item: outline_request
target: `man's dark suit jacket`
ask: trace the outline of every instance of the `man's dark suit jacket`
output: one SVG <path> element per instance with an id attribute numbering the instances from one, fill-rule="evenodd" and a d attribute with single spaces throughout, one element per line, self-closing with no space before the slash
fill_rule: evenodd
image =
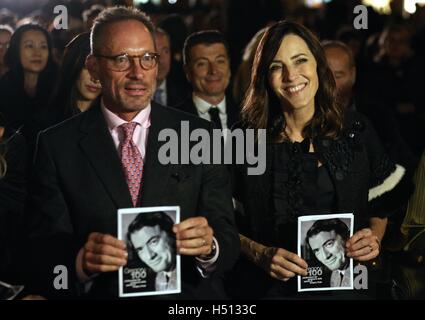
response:
<path id="1" fill-rule="evenodd" d="M 185 87 L 167 78 L 165 81 L 166 81 L 167 89 L 167 106 L 171 107 L 175 107 L 180 104 L 184 101 L 188 93 Z"/>
<path id="2" fill-rule="evenodd" d="M 98 232 L 117 236 L 117 209 L 133 207 L 118 153 L 115 147 L 99 105 L 95 105 L 90 110 L 42 132 L 39 136 L 29 199 L 28 214 L 29 241 L 33 254 L 31 286 L 47 296 L 61 294 L 72 297 L 77 293 L 73 288 L 78 287 L 76 276 L 76 256 L 91 232 Z M 141 206 L 152 206 L 179 205 L 181 209 L 181 221 L 198 215 L 206 217 L 219 244 L 220 251 L 216 269 L 209 279 L 202 278 L 198 272 L 194 257 L 182 256 L 181 260 L 182 278 L 182 294 L 169 297 L 195 299 L 222 298 L 224 294 L 221 279 L 224 272 L 231 269 L 239 254 L 239 240 L 234 221 L 228 172 L 222 165 L 172 165 L 161 165 L 158 160 L 158 153 L 161 143 L 157 141 L 160 130 L 167 128 L 180 132 L 181 121 L 189 121 L 191 130 L 198 128 L 211 130 L 211 124 L 203 120 L 152 102 L 151 125 L 149 129 L 142 187 Z M 88 294 L 92 297 L 116 297 L 118 293 L 118 272 L 98 274 L 93 280 L 93 285 Z M 64 265 L 68 268 L 69 290 L 53 290 L 53 282 L 56 276 L 53 272 L 55 265 Z"/>
<path id="3" fill-rule="evenodd" d="M 20 134 L 15 132 L 7 129 L 0 141 L 0 157 L 3 156 L 6 161 L 7 166 L 5 175 L 0 178 L 0 280 L 12 283 L 20 283 L 22 280 L 18 271 L 18 267 L 26 260 L 22 256 L 21 249 L 22 235 L 21 226 L 25 200 L 26 196 L 26 146 L 24 137 Z"/>
<path id="4" fill-rule="evenodd" d="M 239 121 L 239 111 L 236 105 L 230 99 L 226 97 L 226 105 L 227 121 L 227 125 L 228 129 L 231 129 L 234 124 Z M 197 109 L 193 101 L 192 96 L 191 94 L 179 105 L 175 108 L 184 112 L 199 116 Z"/>

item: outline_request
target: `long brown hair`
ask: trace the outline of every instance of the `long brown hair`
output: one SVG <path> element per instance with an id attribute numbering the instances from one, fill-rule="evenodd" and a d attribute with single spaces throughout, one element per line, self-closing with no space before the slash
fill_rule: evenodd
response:
<path id="1" fill-rule="evenodd" d="M 82 71 L 85 66 L 86 57 L 90 54 L 90 33 L 86 32 L 77 35 L 66 45 L 58 77 L 58 82 L 55 88 L 49 104 L 50 111 L 57 112 L 59 111 L 61 118 L 57 120 L 61 121 L 78 113 L 77 101 L 75 92 L 76 90 L 76 84 Z"/>
<path id="2" fill-rule="evenodd" d="M 303 131 L 304 137 L 314 138 L 318 136 L 336 138 L 341 134 L 343 123 L 343 110 L 336 102 L 336 85 L 331 71 L 328 66 L 324 52 L 318 39 L 308 29 L 297 23 L 283 20 L 269 27 L 263 36 L 257 49 L 252 69 L 252 78 L 242 107 L 242 118 L 245 127 L 256 129 L 267 129 L 269 140 L 278 141 L 285 127 L 285 121 L 278 97 L 275 94 L 269 84 L 268 77 L 269 67 L 280 47 L 283 38 L 290 33 L 303 38 L 316 60 L 319 85 L 315 98 L 315 112 L 313 117 L 306 125 Z"/>
<path id="3" fill-rule="evenodd" d="M 7 164 L 4 156 L 1 152 L 0 154 L 0 179 L 4 177 L 6 173 L 7 169 Z"/>
<path id="4" fill-rule="evenodd" d="M 0 116 L 0 179 L 4 177 L 6 173 L 7 169 L 7 163 L 5 158 L 5 154 L 6 150 L 4 141 L 3 136 L 4 132 L 4 128 L 1 123 L 1 113 Z"/>

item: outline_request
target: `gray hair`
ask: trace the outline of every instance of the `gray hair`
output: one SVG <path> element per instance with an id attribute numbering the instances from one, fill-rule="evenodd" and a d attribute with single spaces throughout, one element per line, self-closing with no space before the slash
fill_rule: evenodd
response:
<path id="1" fill-rule="evenodd" d="M 145 25 L 151 34 L 153 39 L 155 39 L 155 28 L 149 16 L 143 12 L 135 8 L 130 8 L 119 6 L 115 7 L 108 8 L 99 13 L 99 14 L 94 21 L 91 31 L 90 39 L 91 51 L 92 54 L 99 50 L 100 43 L 99 42 L 102 38 L 105 29 L 111 24 L 123 21 L 133 20 L 138 21 Z"/>

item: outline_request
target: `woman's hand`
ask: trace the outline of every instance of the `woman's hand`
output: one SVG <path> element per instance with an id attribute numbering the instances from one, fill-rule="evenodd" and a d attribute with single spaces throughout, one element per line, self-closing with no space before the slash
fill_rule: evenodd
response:
<path id="1" fill-rule="evenodd" d="M 347 256 L 354 259 L 358 261 L 367 261 L 371 260 L 375 258 L 379 255 L 380 251 L 380 241 L 378 237 L 374 234 L 370 228 L 366 228 L 356 232 L 346 243 Z"/>
<path id="2" fill-rule="evenodd" d="M 306 262 L 296 254 L 281 248 L 268 247 L 263 251 L 262 258 L 260 264 L 265 271 L 272 277 L 283 281 L 287 281 L 291 278 L 297 275 L 307 276 L 307 268 L 308 266 Z"/>
<path id="3" fill-rule="evenodd" d="M 307 276 L 307 263 L 297 255 L 284 249 L 273 247 L 268 247 L 256 242 L 253 240 L 241 234 L 240 233 L 241 249 L 245 257 L 266 271 L 270 276 L 279 280 L 286 281 L 297 275 Z"/>

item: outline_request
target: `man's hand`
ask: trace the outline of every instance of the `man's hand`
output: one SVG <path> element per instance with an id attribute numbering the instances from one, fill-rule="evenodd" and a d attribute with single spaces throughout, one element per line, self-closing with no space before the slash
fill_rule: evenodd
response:
<path id="1" fill-rule="evenodd" d="M 373 259 L 379 255 L 380 249 L 380 242 L 378 236 L 375 235 L 370 228 L 366 228 L 356 232 L 346 243 L 347 255 L 349 257 L 359 261 L 368 261 Z"/>
<path id="2" fill-rule="evenodd" d="M 306 261 L 301 258 L 296 254 L 281 248 L 269 247 L 264 250 L 261 261 L 261 265 L 270 276 L 279 280 L 286 281 L 293 277 L 297 275 L 307 276 L 307 265 Z"/>
<path id="3" fill-rule="evenodd" d="M 180 223 L 173 226 L 173 231 L 176 235 L 176 240 L 177 252 L 182 255 L 199 256 L 206 256 L 210 254 L 212 249 L 213 235 L 213 229 L 209 226 L 206 218 L 202 217 L 194 217 L 187 219 Z"/>
<path id="4" fill-rule="evenodd" d="M 126 265 L 128 256 L 125 243 L 112 236 L 95 232 L 90 234 L 86 243 L 84 246 L 83 259 L 83 271 L 89 275 L 95 273 L 116 271 L 122 266 Z"/>

